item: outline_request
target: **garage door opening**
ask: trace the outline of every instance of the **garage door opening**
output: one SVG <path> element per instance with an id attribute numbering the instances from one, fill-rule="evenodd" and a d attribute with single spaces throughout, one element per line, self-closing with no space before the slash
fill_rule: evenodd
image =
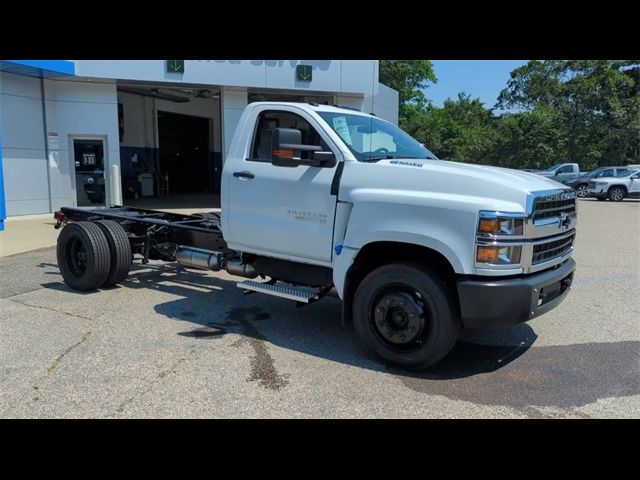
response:
<path id="1" fill-rule="evenodd" d="M 159 153 L 161 185 L 161 192 L 170 195 L 200 195 L 213 193 L 213 167 L 210 160 L 209 134 L 210 130 L 209 119 L 201 117 L 158 111 Z"/>
<path id="2" fill-rule="evenodd" d="M 147 88 L 124 85 L 118 89 L 118 113 L 123 200 L 126 205 L 144 208 L 192 213 L 213 210 L 220 207 L 220 192 L 222 157 L 221 152 L 221 128 L 219 95 L 212 90 L 185 88 Z"/>

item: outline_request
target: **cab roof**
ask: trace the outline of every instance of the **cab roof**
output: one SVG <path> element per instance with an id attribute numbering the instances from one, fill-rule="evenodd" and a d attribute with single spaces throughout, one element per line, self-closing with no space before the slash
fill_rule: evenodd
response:
<path id="1" fill-rule="evenodd" d="M 274 101 L 265 101 L 261 102 L 254 102 L 250 105 L 253 105 L 292 106 L 308 109 L 319 112 L 328 112 L 345 113 L 366 116 L 376 116 L 375 114 L 363 112 L 355 108 L 340 106 L 319 104 L 311 102 L 296 102 Z"/>

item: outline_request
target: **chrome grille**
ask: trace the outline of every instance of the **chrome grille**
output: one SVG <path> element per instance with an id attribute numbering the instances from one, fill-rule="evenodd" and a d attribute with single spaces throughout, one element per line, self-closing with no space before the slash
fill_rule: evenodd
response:
<path id="1" fill-rule="evenodd" d="M 563 213 L 574 215 L 576 211 L 576 201 L 574 197 L 570 199 L 554 200 L 539 200 L 535 203 L 535 207 L 533 217 L 534 222 L 539 220 L 558 217 Z"/>
<path id="2" fill-rule="evenodd" d="M 575 233 L 568 237 L 544 243 L 534 245 L 532 255 L 532 265 L 536 265 L 550 260 L 564 256 L 572 250 L 573 244 L 575 237 Z"/>

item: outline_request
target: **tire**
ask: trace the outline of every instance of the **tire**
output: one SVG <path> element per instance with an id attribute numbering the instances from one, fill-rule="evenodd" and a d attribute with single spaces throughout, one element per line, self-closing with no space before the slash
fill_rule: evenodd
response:
<path id="1" fill-rule="evenodd" d="M 359 285 L 354 296 L 353 311 L 354 326 L 359 339 L 383 359 L 390 364 L 412 369 L 422 369 L 437 363 L 449 353 L 457 340 L 461 324 L 458 311 L 450 291 L 438 276 L 421 265 L 406 263 L 398 263 L 380 267 L 368 274 Z"/>
<path id="2" fill-rule="evenodd" d="M 103 232 L 109 245 L 111 264 L 109 274 L 103 286 L 108 287 L 122 282 L 128 275 L 131 265 L 133 256 L 129 239 L 125 231 L 120 224 L 111 220 L 101 220 L 95 222 Z"/>
<path id="3" fill-rule="evenodd" d="M 608 190 L 608 198 L 612 201 L 618 202 L 623 200 L 625 198 L 626 194 L 626 190 L 622 187 L 618 186 L 615 186 Z"/>
<path id="4" fill-rule="evenodd" d="M 581 184 L 577 186 L 576 185 L 575 189 L 577 192 L 578 197 L 583 198 L 589 197 L 588 196 L 588 185 L 586 184 Z"/>
<path id="5" fill-rule="evenodd" d="M 57 242 L 57 258 L 59 267 L 65 283 L 75 290 L 85 291 L 94 290 L 102 286 L 108 277 L 111 265 L 111 259 L 108 241 L 100 227 L 91 222 L 75 222 L 67 225 L 60 233 Z"/>

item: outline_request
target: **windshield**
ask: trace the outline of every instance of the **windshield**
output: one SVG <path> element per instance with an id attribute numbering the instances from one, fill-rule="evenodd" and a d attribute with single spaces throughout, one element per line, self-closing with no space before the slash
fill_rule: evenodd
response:
<path id="1" fill-rule="evenodd" d="M 598 174 L 604 170 L 603 168 L 598 168 L 584 174 L 583 176 L 586 177 L 592 177 Z"/>
<path id="2" fill-rule="evenodd" d="M 562 163 L 560 164 L 556 164 L 546 169 L 545 171 L 549 172 L 554 171 L 558 168 L 563 165 Z"/>
<path id="3" fill-rule="evenodd" d="M 640 172 L 640 170 L 636 170 L 628 170 L 616 175 L 616 178 L 619 178 L 628 177 L 639 172 Z"/>
<path id="4" fill-rule="evenodd" d="M 362 162 L 375 161 L 383 159 L 404 158 L 437 159 L 435 155 L 406 133 L 394 125 L 388 122 L 373 116 L 356 115 L 339 112 L 317 112 L 333 131 L 337 133 L 353 154 L 357 160 Z"/>

